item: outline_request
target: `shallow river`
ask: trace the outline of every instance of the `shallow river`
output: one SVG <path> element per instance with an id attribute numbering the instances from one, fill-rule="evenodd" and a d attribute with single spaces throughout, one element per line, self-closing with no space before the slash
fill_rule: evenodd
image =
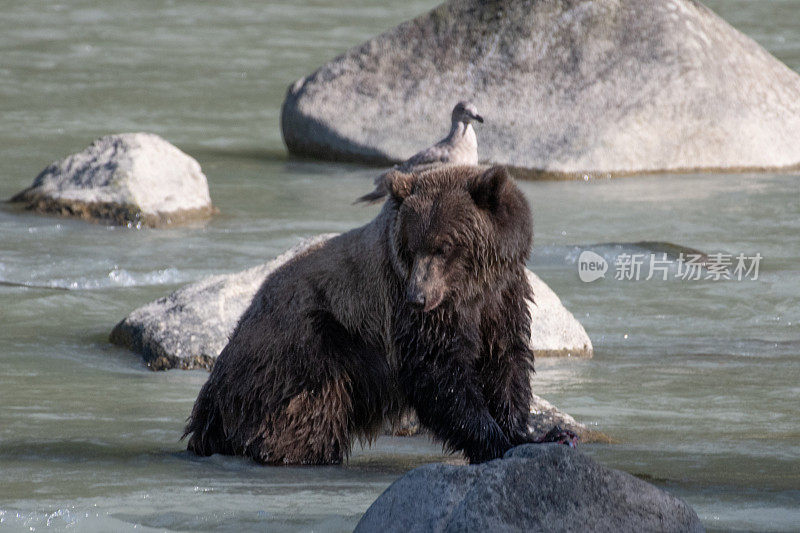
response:
<path id="1" fill-rule="evenodd" d="M 0 199 L 22 190 L 50 161 L 84 148 L 96 137 L 111 132 L 152 130 L 200 160 L 221 214 L 205 225 L 180 229 L 137 231 L 32 215 L 0 206 L 0 519 L 0 529 L 157 530 L 350 530 L 370 503 L 395 479 L 417 464 L 443 459 L 440 448 L 422 439 L 384 438 L 370 449 L 357 451 L 346 466 L 322 468 L 261 468 L 241 459 L 189 457 L 178 439 L 205 372 L 149 372 L 136 355 L 106 342 L 113 325 L 135 308 L 208 274 L 236 271 L 270 259 L 305 236 L 350 228 L 371 219 L 377 209 L 350 205 L 369 188 L 374 168 L 292 160 L 285 155 L 277 123 L 285 87 L 339 52 L 433 5 L 431 1 L 316 0 L 300 7 L 291 1 L 180 1 L 14 0 L 3 5 L 0 29 Z M 535 383 L 538 394 L 619 441 L 613 445 L 586 445 L 582 449 L 604 463 L 640 476 L 688 500 L 710 529 L 798 530 L 800 525 L 800 175 L 645 176 L 595 181 L 522 183 L 536 215 L 536 241 L 531 265 L 584 324 L 597 350 L 592 360 L 539 360 Z M 581 246 L 611 258 L 644 250 L 627 244 L 639 241 L 670 242 L 712 253 L 762 255 L 757 281 L 617 281 L 612 263 L 606 277 L 588 284 L 579 280 L 576 258 Z M 800 68 L 800 1 L 713 1 L 712 7 L 795 69 Z"/>

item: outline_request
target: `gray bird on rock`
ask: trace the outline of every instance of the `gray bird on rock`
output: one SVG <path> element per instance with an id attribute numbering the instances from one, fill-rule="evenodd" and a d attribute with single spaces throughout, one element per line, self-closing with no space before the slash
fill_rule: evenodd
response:
<path id="1" fill-rule="evenodd" d="M 469 102 L 461 101 L 454 108 L 451 115 L 451 127 L 447 136 L 435 144 L 417 153 L 405 161 L 396 165 L 390 170 L 383 173 L 375 179 L 375 190 L 370 193 L 359 198 L 359 202 L 376 202 L 386 195 L 385 178 L 389 173 L 396 171 L 407 173 L 427 170 L 440 165 L 452 164 L 459 165 L 477 165 L 478 161 L 476 134 L 472 126 L 473 121 L 483 123 L 483 117 L 479 115 L 475 106 Z"/>

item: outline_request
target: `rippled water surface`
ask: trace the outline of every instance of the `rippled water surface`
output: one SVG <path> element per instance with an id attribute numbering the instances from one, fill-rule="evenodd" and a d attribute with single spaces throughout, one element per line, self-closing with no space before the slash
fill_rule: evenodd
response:
<path id="1" fill-rule="evenodd" d="M 422 439 L 384 438 L 369 450 L 357 451 L 347 466 L 324 468 L 264 468 L 233 458 L 197 459 L 186 454 L 178 438 L 205 372 L 148 372 L 136 355 L 107 344 L 112 326 L 133 309 L 207 274 L 240 270 L 271 258 L 304 236 L 350 228 L 371 219 L 377 209 L 352 206 L 350 201 L 368 189 L 374 168 L 292 160 L 285 155 L 278 126 L 280 104 L 288 84 L 349 47 L 433 5 L 430 1 L 265 2 L 247 1 L 33 1 L 4 3 L 0 26 L 0 195 L 5 199 L 26 186 L 44 166 L 109 132 L 152 130 L 200 160 L 221 214 L 206 224 L 180 229 L 138 231 L 32 215 L 2 206 L 0 214 L 0 529 L 159 530 L 348 530 L 389 483 L 413 466 L 443 458 L 440 448 Z M 711 529 L 799 530 L 800 526 L 800 326 L 800 175 L 654 175 L 595 182 L 522 183 L 536 215 L 536 244 L 531 264 L 585 325 L 597 349 L 593 360 L 539 360 L 536 391 L 572 414 L 617 439 L 618 444 L 583 447 L 603 463 L 639 475 L 687 499 Z M 614 281 L 612 272 L 592 284 L 579 281 L 575 261 L 578 250 L 588 247 L 608 256 L 642 250 L 629 242 L 668 242 L 709 252 L 762 254 L 758 281 Z M 800 1 L 717 1 L 710 5 L 796 70 L 800 67 Z"/>

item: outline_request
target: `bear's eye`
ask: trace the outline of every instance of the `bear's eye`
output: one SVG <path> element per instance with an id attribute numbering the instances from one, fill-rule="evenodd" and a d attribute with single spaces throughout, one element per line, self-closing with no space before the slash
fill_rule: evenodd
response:
<path id="1" fill-rule="evenodd" d="M 449 255 L 452 250 L 452 246 L 449 244 L 441 244 L 435 252 L 435 255 L 445 256 Z"/>

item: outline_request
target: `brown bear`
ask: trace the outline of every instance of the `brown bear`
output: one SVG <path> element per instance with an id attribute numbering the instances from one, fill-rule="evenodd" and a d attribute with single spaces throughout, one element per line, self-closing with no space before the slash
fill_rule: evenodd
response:
<path id="1" fill-rule="evenodd" d="M 198 396 L 185 431 L 189 450 L 199 455 L 223 454 L 243 455 L 265 464 L 339 464 L 349 453 L 353 440 L 371 441 L 387 421 L 394 421 L 408 408 L 416 410 L 420 423 L 452 450 L 462 451 L 472 463 L 500 457 L 513 445 L 539 441 L 528 430 L 533 355 L 529 347 L 530 323 L 527 300 L 532 298 L 524 267 L 532 246 L 532 221 L 528 203 L 504 168 L 448 167 L 419 174 L 392 173 L 385 181 L 388 197 L 379 215 L 369 223 L 300 253 L 267 278 L 246 310 Z M 575 434 L 555 429 L 544 440 L 572 443 Z"/>

